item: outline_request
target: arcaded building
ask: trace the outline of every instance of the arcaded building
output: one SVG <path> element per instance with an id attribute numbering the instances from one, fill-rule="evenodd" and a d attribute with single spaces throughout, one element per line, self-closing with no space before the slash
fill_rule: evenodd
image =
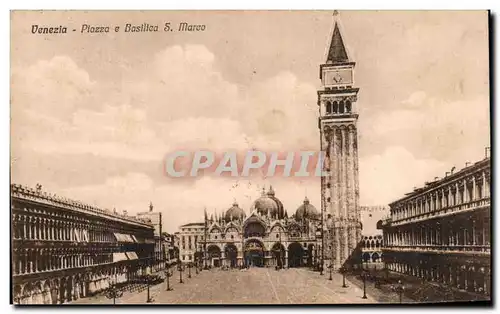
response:
<path id="1" fill-rule="evenodd" d="M 35 189 L 17 185 L 11 185 L 12 259 L 12 279 L 13 302 L 17 304 L 57 304 L 69 302 L 104 290 L 114 283 L 125 283 L 138 277 L 149 269 L 153 257 L 154 245 L 153 226 L 128 215 L 102 209 L 76 201 L 49 194 L 41 190 L 41 185 Z"/>
<path id="2" fill-rule="evenodd" d="M 444 178 L 426 183 L 423 187 L 416 189 L 390 205 L 390 218 L 380 223 L 384 238 L 383 258 L 389 269 L 406 274 L 416 276 L 428 281 L 438 282 L 463 291 L 488 296 L 491 292 L 491 198 L 490 191 L 491 159 L 487 157 L 456 172 L 452 169 Z"/>
<path id="3" fill-rule="evenodd" d="M 270 266 L 289 267 L 312 266 L 319 262 L 319 257 L 321 253 L 321 241 L 318 236 L 321 221 L 319 212 L 306 197 L 290 217 L 271 186 L 267 192 L 263 189 L 261 196 L 253 202 L 251 208 L 247 211 L 239 207 L 238 203 L 234 202 L 231 207 L 219 215 L 205 214 L 205 221 L 203 225 L 203 235 L 199 233 L 197 245 L 205 258 L 198 262 L 214 267 L 225 266 L 230 267 L 249 266 L 266 267 Z M 181 256 L 185 254 L 181 246 Z M 189 228 L 189 225 L 185 225 L 180 228 Z M 181 231 L 180 236 L 184 235 Z"/>

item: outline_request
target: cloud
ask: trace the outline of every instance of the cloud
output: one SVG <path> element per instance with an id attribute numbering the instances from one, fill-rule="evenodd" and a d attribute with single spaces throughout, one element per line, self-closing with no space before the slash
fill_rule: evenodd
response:
<path id="1" fill-rule="evenodd" d="M 48 160 L 39 156 L 53 156 L 55 162 L 63 157 L 67 162 L 50 165 L 51 171 L 69 173 L 81 157 L 89 154 L 97 158 L 84 158 L 91 165 L 85 165 L 96 183 L 73 185 L 67 179 L 45 185 L 71 197 L 110 208 L 125 209 L 132 213 L 145 210 L 150 200 L 171 219 L 167 223 L 169 230 L 175 230 L 179 224 L 201 219 L 204 206 L 221 211 L 230 207 L 234 196 L 248 212 L 252 202 L 260 195 L 260 187 L 272 183 L 291 215 L 301 203 L 306 192 L 319 209 L 318 191 L 320 182 L 279 179 L 280 178 L 241 180 L 201 177 L 186 188 L 185 182 L 163 181 L 148 174 L 131 169 L 120 175 L 110 175 L 100 163 L 111 158 L 117 165 L 126 161 L 137 161 L 149 163 L 149 169 L 160 172 L 164 155 L 176 149 L 208 149 L 218 152 L 230 150 L 244 151 L 254 148 L 270 151 L 308 149 L 318 146 L 316 119 L 315 88 L 299 80 L 293 73 L 283 72 L 258 83 L 243 87 L 225 80 L 216 65 L 216 58 L 206 47 L 198 45 L 170 46 L 153 56 L 148 62 L 123 70 L 120 82 L 92 80 L 87 72 L 68 57 L 59 56 L 16 71 L 13 81 L 13 94 L 18 96 L 12 105 L 17 113 L 13 118 L 14 132 L 13 156 L 22 156 L 16 162 L 13 180 L 27 177 L 23 169 L 30 169 L 30 176 L 43 183 L 47 171 L 27 166 Z M 50 180 L 59 180 L 57 175 L 51 175 Z"/>
<path id="2" fill-rule="evenodd" d="M 431 181 L 437 176 L 442 176 L 451 166 L 437 160 L 431 159 L 417 159 L 408 151 L 404 147 L 389 147 L 381 154 L 365 157 L 360 160 L 360 186 L 361 204 L 366 205 L 385 205 L 401 197 L 406 193 L 413 191 L 413 187 L 420 187 L 427 181 Z"/>
<path id="3" fill-rule="evenodd" d="M 372 139 L 387 145 L 394 145 L 403 147 L 416 156 L 427 158 L 431 156 L 440 160 L 447 160 L 451 163 L 463 163 L 467 160 L 476 160 L 482 157 L 484 147 L 489 145 L 489 137 L 490 129 L 489 100 L 487 96 L 480 96 L 472 98 L 452 101 L 427 94 L 418 90 L 401 103 L 401 107 L 395 110 L 381 111 L 374 116 L 369 123 L 362 124 L 360 132 L 364 135 L 368 134 L 370 139 L 365 137 L 364 141 L 368 142 Z"/>
<path id="4" fill-rule="evenodd" d="M 12 79 L 12 157 L 22 156 L 13 167 L 12 180 L 35 176 L 45 186 L 51 186 L 69 196 L 105 207 L 129 210 L 130 214 L 146 210 L 150 200 L 165 213 L 167 230 L 174 231 L 180 224 L 201 219 L 205 207 L 222 211 L 230 207 L 234 197 L 248 213 L 252 201 L 260 195 L 260 187 L 272 183 L 290 215 L 300 205 L 306 192 L 312 203 L 320 210 L 319 180 L 295 180 L 279 178 L 241 180 L 201 177 L 189 185 L 160 179 L 164 155 L 176 149 L 208 149 L 220 152 L 255 148 L 268 151 L 314 150 L 320 148 L 317 121 L 316 87 L 300 79 L 293 73 L 285 71 L 246 86 L 237 85 L 224 77 L 217 65 L 217 57 L 203 45 L 170 46 L 131 67 L 117 69 L 117 82 L 92 77 L 69 57 L 59 56 L 14 71 Z M 396 108 L 367 113 L 360 121 L 360 184 L 361 204 L 385 204 L 403 195 L 422 183 L 442 174 L 454 164 L 477 160 L 489 140 L 489 125 L 488 100 L 485 96 L 452 100 L 429 93 L 418 91 L 411 94 Z M 53 173 L 75 173 L 73 160 L 88 160 L 86 177 L 92 178 L 96 182 L 75 186 Z M 117 174 L 109 170 L 102 166 L 102 161 L 111 159 L 115 165 L 127 165 L 131 162 L 146 163 L 140 169 L 130 168 Z M 52 176 L 37 167 L 40 156 L 53 156 Z M 96 158 L 78 158 L 90 154 Z M 56 182 L 44 184 L 44 180 Z"/>
<path id="5" fill-rule="evenodd" d="M 155 205 L 155 211 L 163 212 L 165 228 L 170 231 L 177 230 L 179 225 L 190 222 L 203 220 L 203 214 L 205 207 L 209 213 L 223 213 L 231 206 L 235 199 L 249 216 L 252 203 L 259 197 L 264 186 L 268 189 L 271 183 L 276 192 L 276 196 L 281 199 L 289 215 L 294 214 L 296 209 L 302 204 L 305 195 L 307 192 L 311 202 L 320 211 L 319 193 L 314 193 L 314 188 L 318 185 L 310 182 L 294 182 L 279 180 L 220 180 L 209 177 L 203 177 L 196 181 L 195 185 L 189 189 L 177 184 L 166 184 L 160 185 L 156 184 L 146 175 L 142 173 L 128 173 L 120 176 L 109 177 L 103 184 L 74 187 L 58 187 L 58 194 L 92 203 L 110 209 L 115 208 L 120 211 L 125 210 L 132 215 L 142 211 L 146 211 L 150 201 Z"/>

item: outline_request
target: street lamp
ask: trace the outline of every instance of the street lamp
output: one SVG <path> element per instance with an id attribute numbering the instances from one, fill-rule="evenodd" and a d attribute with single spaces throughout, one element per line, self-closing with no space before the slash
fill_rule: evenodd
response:
<path id="1" fill-rule="evenodd" d="M 330 272 L 329 276 L 329 280 L 331 281 L 333 280 L 332 275 L 333 269 L 333 265 L 331 262 L 329 266 L 330 271 L 328 272 Z"/>
<path id="2" fill-rule="evenodd" d="M 114 282 L 111 287 L 106 291 L 105 296 L 109 299 L 113 299 L 113 303 L 115 306 L 116 302 L 116 298 L 119 298 L 123 296 L 123 292 L 119 290 L 116 289 L 116 285 Z"/>
<path id="3" fill-rule="evenodd" d="M 147 289 L 147 298 L 146 303 L 150 303 L 154 302 L 154 300 L 150 295 L 150 286 L 153 280 L 152 275 L 146 275 Z"/>
<path id="4" fill-rule="evenodd" d="M 181 261 L 179 264 L 179 272 L 180 276 L 179 283 L 184 283 L 182 278 L 183 266 Z"/>
<path id="5" fill-rule="evenodd" d="M 191 262 L 189 262 L 188 265 L 188 278 L 191 278 Z"/>
<path id="6" fill-rule="evenodd" d="M 367 299 L 366 292 L 366 280 L 367 274 L 365 270 L 363 268 L 362 272 L 363 284 L 363 295 L 362 299 Z"/>
<path id="7" fill-rule="evenodd" d="M 392 287 L 392 290 L 398 293 L 399 297 L 399 302 L 401 305 L 402 301 L 402 296 L 405 290 L 405 286 L 403 285 L 401 280 L 398 280 L 398 284 L 397 285 Z"/>
<path id="8" fill-rule="evenodd" d="M 343 276 L 343 281 L 342 288 L 347 288 L 347 286 L 345 282 L 346 269 L 345 266 L 342 266 L 341 268 L 341 272 Z"/>
<path id="9" fill-rule="evenodd" d="M 170 270 L 170 266 L 169 269 L 168 267 L 165 273 L 167 282 L 167 287 L 166 291 L 170 291 L 174 290 L 170 287 L 170 282 L 169 278 L 173 276 L 173 271 Z"/>

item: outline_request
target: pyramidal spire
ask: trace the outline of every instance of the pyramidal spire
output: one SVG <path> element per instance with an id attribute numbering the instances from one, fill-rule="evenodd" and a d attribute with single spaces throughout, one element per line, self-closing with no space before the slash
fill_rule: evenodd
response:
<path id="1" fill-rule="evenodd" d="M 344 34 L 342 24 L 340 18 L 340 14 L 336 9 L 333 13 L 333 24 L 332 29 L 330 33 L 328 48 L 326 55 L 326 64 L 337 64 L 341 63 L 352 62 L 350 57 L 346 46 L 344 40 Z"/>

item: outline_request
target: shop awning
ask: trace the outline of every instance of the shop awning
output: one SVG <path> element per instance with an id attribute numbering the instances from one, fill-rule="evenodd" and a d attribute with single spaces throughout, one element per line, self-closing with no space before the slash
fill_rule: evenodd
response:
<path id="1" fill-rule="evenodd" d="M 127 257 L 131 260 L 137 260 L 138 258 L 137 254 L 135 253 L 137 252 L 129 251 L 131 252 L 126 252 Z"/>
<path id="2" fill-rule="evenodd" d="M 144 243 L 145 243 L 145 242 L 144 238 L 140 237 L 136 237 L 134 236 L 135 239 L 137 243 L 142 243 L 140 244 Z"/>
<path id="3" fill-rule="evenodd" d="M 114 233 L 116 240 L 119 242 L 134 243 L 135 241 L 133 240 L 132 236 L 128 234 Z"/>
<path id="4" fill-rule="evenodd" d="M 120 253 L 113 253 L 113 262 L 117 262 L 124 261 L 128 260 L 127 255 L 124 253 L 122 252 L 118 252 Z"/>

